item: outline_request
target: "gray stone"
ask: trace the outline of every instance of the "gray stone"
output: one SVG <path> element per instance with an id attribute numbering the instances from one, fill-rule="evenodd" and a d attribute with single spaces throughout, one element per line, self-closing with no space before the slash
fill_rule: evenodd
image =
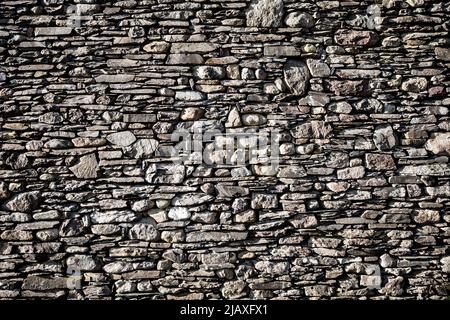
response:
<path id="1" fill-rule="evenodd" d="M 63 116 L 59 113 L 55 112 L 49 112 L 44 114 L 39 117 L 39 122 L 41 122 L 49 124 L 57 124 L 63 122 L 64 120 Z"/>
<path id="2" fill-rule="evenodd" d="M 311 59 L 307 59 L 307 65 L 311 74 L 312 77 L 326 77 L 330 76 L 331 72 L 329 66 L 325 63 L 318 60 Z"/>
<path id="3" fill-rule="evenodd" d="M 194 42 L 191 42 L 187 43 L 173 43 L 171 47 L 171 53 L 205 53 L 213 51 L 219 48 L 218 44 L 206 42 L 202 42 L 198 43 Z"/>
<path id="4" fill-rule="evenodd" d="M 254 209 L 270 209 L 277 208 L 278 206 L 278 199 L 276 195 L 270 194 L 253 194 L 252 196 L 251 207 Z"/>
<path id="5" fill-rule="evenodd" d="M 288 60 L 285 65 L 283 72 L 284 76 L 284 80 L 289 89 L 293 94 L 298 95 L 304 95 L 309 85 L 310 74 L 309 73 L 308 68 L 306 64 L 300 61 L 296 60 Z"/>
<path id="6" fill-rule="evenodd" d="M 232 128 L 241 126 L 242 124 L 239 111 L 235 106 L 229 113 L 228 116 L 225 126 L 228 128 Z"/>
<path id="7" fill-rule="evenodd" d="M 188 101 L 186 102 L 193 101 L 198 101 L 203 100 L 207 97 L 202 93 L 197 91 L 177 91 L 175 94 L 175 99 L 183 101 Z"/>
<path id="8" fill-rule="evenodd" d="M 135 79 L 135 75 L 127 74 L 114 74 L 110 75 L 102 75 L 95 77 L 95 81 L 99 83 L 126 83 L 134 80 Z"/>
<path id="9" fill-rule="evenodd" d="M 148 182 L 158 184 L 178 184 L 183 182 L 185 175 L 185 168 L 183 165 L 159 163 L 157 163 L 149 166 L 146 172 L 145 179 Z"/>
<path id="10" fill-rule="evenodd" d="M 158 230 L 152 224 L 146 223 L 138 223 L 133 226 L 129 231 L 129 235 L 130 239 L 133 239 L 147 241 L 153 241 L 158 240 L 160 235 L 159 234 Z"/>
<path id="11" fill-rule="evenodd" d="M 143 48 L 144 51 L 151 53 L 164 53 L 168 51 L 170 47 L 170 44 L 164 41 L 155 41 L 145 45 Z"/>
<path id="12" fill-rule="evenodd" d="M 216 79 L 223 79 L 226 75 L 225 71 L 222 67 L 216 66 L 197 66 L 193 68 L 193 75 L 199 79 L 207 80 Z"/>
<path id="13" fill-rule="evenodd" d="M 36 27 L 34 31 L 35 36 L 54 36 L 67 35 L 71 34 L 73 29 L 69 27 Z"/>
<path id="14" fill-rule="evenodd" d="M 365 172 L 365 168 L 362 166 L 356 166 L 358 167 L 354 167 L 337 170 L 337 178 L 340 179 L 359 179 L 364 177 Z"/>
<path id="15" fill-rule="evenodd" d="M 277 27 L 281 25 L 283 14 L 284 16 L 284 6 L 282 0 L 253 0 L 246 14 L 246 18 L 247 26 L 254 27 Z"/>
<path id="16" fill-rule="evenodd" d="M 66 262 L 68 269 L 76 271 L 92 271 L 100 269 L 101 267 L 99 260 L 92 256 L 88 255 L 85 255 L 77 254 L 75 255 L 69 256 L 66 260 Z"/>
<path id="17" fill-rule="evenodd" d="M 285 19 L 285 24 L 290 27 L 297 28 L 310 28 L 314 26 L 315 25 L 315 21 L 313 17 L 310 14 L 302 12 L 293 12 L 289 14 L 288 14 Z"/>
<path id="18" fill-rule="evenodd" d="M 380 125 L 375 128 L 373 136 L 373 140 L 376 146 L 379 150 L 389 150 L 393 148 L 397 145 L 397 139 L 396 135 L 394 131 L 390 125 Z"/>
<path id="19" fill-rule="evenodd" d="M 205 63 L 203 57 L 199 54 L 194 54 L 196 53 L 190 54 L 180 54 L 174 53 L 176 54 L 171 54 L 169 55 L 166 63 L 169 65 L 179 65 L 177 64 L 186 65 L 184 64 L 191 65 L 196 65 Z"/>
<path id="20" fill-rule="evenodd" d="M 110 134 L 105 138 L 111 143 L 118 146 L 125 147 L 129 146 L 135 142 L 136 138 L 134 134 L 130 131 L 121 131 L 123 132 L 118 132 Z"/>
<path id="21" fill-rule="evenodd" d="M 191 213 L 189 212 L 187 208 L 183 207 L 172 207 L 174 208 L 170 208 L 168 213 L 168 217 L 173 220 L 186 220 L 190 218 L 191 217 Z"/>
<path id="22" fill-rule="evenodd" d="M 255 268 L 265 274 L 268 274 L 272 276 L 275 275 L 281 275 L 286 274 L 290 271 L 289 270 L 290 267 L 288 262 L 280 262 L 264 261 L 260 261 L 255 264 Z"/>
<path id="23" fill-rule="evenodd" d="M 180 117 L 182 120 L 191 121 L 195 121 L 200 119 L 204 114 L 204 110 L 200 108 L 193 107 L 189 107 L 183 109 L 180 115 Z"/>
<path id="24" fill-rule="evenodd" d="M 154 202 L 148 199 L 145 199 L 141 200 L 134 202 L 132 206 L 132 210 L 136 212 L 143 212 L 147 211 L 153 207 L 154 206 Z"/>
<path id="25" fill-rule="evenodd" d="M 417 165 L 408 165 L 401 168 L 399 172 L 401 175 L 412 176 L 446 176 L 450 174 L 450 165 L 445 163 L 431 163 L 433 164 Z"/>
<path id="26" fill-rule="evenodd" d="M 156 150 L 158 147 L 159 143 L 157 140 L 153 139 L 139 139 L 133 144 L 125 148 L 125 152 L 131 156 L 138 159 L 150 157 Z M 127 139 L 123 139 L 122 142 L 123 142 Z"/>
<path id="27" fill-rule="evenodd" d="M 79 159 L 77 164 L 73 166 L 69 167 L 70 171 L 78 178 L 86 179 L 90 179 L 97 178 L 99 169 L 97 159 L 95 155 L 96 154 L 88 154 L 90 155 L 83 156 Z"/>
<path id="28" fill-rule="evenodd" d="M 249 189 L 244 187 L 230 185 L 220 184 L 219 184 L 215 186 L 215 187 L 218 193 L 218 196 L 221 197 L 232 198 L 240 196 L 244 196 L 249 194 Z"/>
<path id="29" fill-rule="evenodd" d="M 427 79 L 422 77 L 414 77 L 416 78 L 412 78 L 408 79 L 402 83 L 401 88 L 404 91 L 412 92 L 417 93 L 424 91 L 427 89 L 428 83 Z"/>
<path id="30" fill-rule="evenodd" d="M 66 289 L 68 288 L 70 283 L 68 278 L 64 277 L 48 277 L 33 275 L 28 275 L 24 280 L 22 286 L 22 290 L 36 290 L 38 291 L 43 290 Z"/>
<path id="31" fill-rule="evenodd" d="M 186 206 L 199 205 L 208 202 L 212 201 L 214 198 L 213 196 L 199 193 L 185 193 L 187 194 L 182 194 L 177 196 L 172 200 L 172 204 L 175 206 Z"/>
<path id="32" fill-rule="evenodd" d="M 39 206 L 42 199 L 39 192 L 34 191 L 32 192 L 27 192 L 21 193 L 15 196 L 10 200 L 5 203 L 5 207 L 11 211 L 26 212 L 31 212 Z"/>
<path id="33" fill-rule="evenodd" d="M 210 241 L 214 242 L 235 241 L 239 241 L 247 239 L 248 233 L 246 232 L 233 231 L 229 232 L 209 231 L 195 231 L 193 232 L 189 232 L 186 237 L 186 242 L 197 242 Z"/>
<path id="34" fill-rule="evenodd" d="M 426 142 L 425 147 L 428 151 L 430 151 L 435 154 L 445 154 L 449 155 L 450 153 L 450 133 L 438 133 Z"/>
<path id="35" fill-rule="evenodd" d="M 246 282 L 242 280 L 235 280 L 237 281 L 233 281 L 225 282 L 222 287 L 221 292 L 222 296 L 226 299 L 237 299 L 242 297 L 246 295 L 245 290 L 247 286 Z"/>

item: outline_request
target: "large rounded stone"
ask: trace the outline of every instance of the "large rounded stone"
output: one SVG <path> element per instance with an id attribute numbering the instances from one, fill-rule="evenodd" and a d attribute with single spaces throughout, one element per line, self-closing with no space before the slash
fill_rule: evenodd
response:
<path id="1" fill-rule="evenodd" d="M 247 22 L 247 26 L 256 27 L 280 27 L 281 23 L 284 12 L 284 6 L 282 0 L 254 0 L 251 4 L 249 9 L 246 14 Z"/>
<path id="2" fill-rule="evenodd" d="M 297 27 L 306 28 L 310 28 L 314 26 L 315 25 L 315 21 L 312 15 L 311 15 L 307 13 L 297 12 L 293 12 L 289 14 L 288 14 L 285 20 L 285 24 L 290 27 L 292 27 L 299 28 Z"/>

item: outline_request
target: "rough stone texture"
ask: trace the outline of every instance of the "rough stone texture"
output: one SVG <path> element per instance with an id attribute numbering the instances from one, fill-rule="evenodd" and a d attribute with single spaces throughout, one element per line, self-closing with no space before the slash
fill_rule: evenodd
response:
<path id="1" fill-rule="evenodd" d="M 254 27 L 279 27 L 283 18 L 284 8 L 283 0 L 253 0 L 251 3 L 249 8 L 246 13 L 246 18 L 247 26 Z"/>
<path id="2" fill-rule="evenodd" d="M 450 162 L 449 79 L 450 51 L 448 37 L 450 10 L 448 1 L 396 0 L 370 1 L 257 0 L 215 1 L 144 1 L 48 0 L 42 1 L 0 1 L 0 298 L 131 299 L 445 299 L 449 295 L 450 255 Z M 197 163 L 198 154 L 190 154 L 184 163 L 174 162 L 172 132 L 191 132 L 200 127 L 213 129 L 216 145 L 227 146 L 226 132 L 240 133 L 248 129 L 279 129 L 279 167 L 260 161 L 232 165 Z M 211 140 L 201 142 L 211 159 L 222 160 L 232 148 L 213 153 Z M 74 24 L 66 10 L 72 4 L 84 18 Z M 243 154 L 233 154 L 234 158 L 247 160 Z"/>

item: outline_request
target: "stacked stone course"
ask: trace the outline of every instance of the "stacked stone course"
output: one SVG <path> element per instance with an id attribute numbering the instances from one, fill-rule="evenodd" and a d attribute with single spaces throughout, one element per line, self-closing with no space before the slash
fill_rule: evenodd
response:
<path id="1" fill-rule="evenodd" d="M 439 299 L 448 297 L 450 265 L 450 140 L 448 68 L 450 64 L 449 1 L 415 0 L 344 1 L 284 0 L 135 0 L 115 1 L 93 0 L 0 0 L 0 298 L 131 299 Z M 179 163 L 172 161 L 173 133 L 185 130 L 192 132 L 199 126 L 225 133 L 256 129 L 262 132 L 279 129 L 279 168 L 260 163 L 246 163 L 242 165 L 210 165 L 189 160 Z"/>

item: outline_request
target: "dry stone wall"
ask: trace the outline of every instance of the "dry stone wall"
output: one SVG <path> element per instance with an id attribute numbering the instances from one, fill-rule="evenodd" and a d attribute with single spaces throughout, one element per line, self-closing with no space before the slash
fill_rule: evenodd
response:
<path id="1" fill-rule="evenodd" d="M 448 1 L 406 0 L 348 1 L 254 0 L 0 0 L 0 108 L 1 108 L 0 199 L 0 298 L 134 299 L 288 299 L 372 298 L 446 298 L 449 289 L 450 152 L 449 92 L 448 67 L 450 63 L 449 30 L 450 3 Z M 261 160 L 227 164 L 208 163 L 194 158 L 200 154 L 191 153 L 183 161 L 174 161 L 174 132 L 195 133 L 201 127 L 215 132 L 209 139 L 193 135 L 213 161 L 231 152 L 235 159 L 247 156 L 225 149 L 225 154 L 210 151 L 231 139 L 224 133 L 241 133 L 253 128 L 260 134 L 279 130 L 266 148 L 257 150 L 270 157 L 277 154 L 276 167 Z"/>

